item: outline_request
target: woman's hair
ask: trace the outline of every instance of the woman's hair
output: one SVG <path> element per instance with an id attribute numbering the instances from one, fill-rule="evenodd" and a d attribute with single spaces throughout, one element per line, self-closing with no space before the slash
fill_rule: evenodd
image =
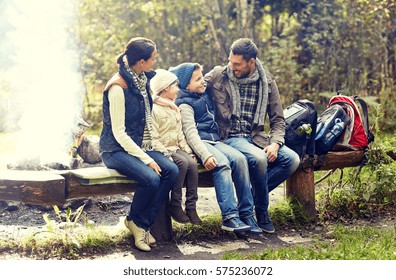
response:
<path id="1" fill-rule="evenodd" d="M 117 61 L 118 64 L 120 65 L 124 64 L 122 60 L 124 55 L 126 55 L 129 66 L 131 66 L 135 65 L 138 61 L 142 59 L 147 60 L 150 58 L 153 52 L 156 48 L 156 44 L 151 40 L 146 38 L 140 37 L 135 37 L 130 40 L 127 44 L 125 48 L 125 51 L 118 56 Z"/>

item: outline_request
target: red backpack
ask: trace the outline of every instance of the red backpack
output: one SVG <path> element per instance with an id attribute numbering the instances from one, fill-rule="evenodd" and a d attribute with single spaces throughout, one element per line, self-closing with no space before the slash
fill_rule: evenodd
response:
<path id="1" fill-rule="evenodd" d="M 374 137 L 373 133 L 369 130 L 368 115 L 367 105 L 364 100 L 357 96 L 352 97 L 338 94 L 331 98 L 329 102 L 329 106 L 336 104 L 341 105 L 349 116 L 350 118 L 350 122 L 347 126 L 343 134 L 336 144 L 333 148 L 333 150 L 362 150 L 366 148 L 370 142 L 374 141 Z M 361 113 L 355 101 L 359 102 L 362 111 L 362 115 Z"/>

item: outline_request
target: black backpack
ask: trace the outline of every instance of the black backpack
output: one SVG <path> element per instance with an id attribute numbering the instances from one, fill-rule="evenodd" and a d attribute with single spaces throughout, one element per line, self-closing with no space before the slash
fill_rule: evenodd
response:
<path id="1" fill-rule="evenodd" d="M 315 141 L 315 146 L 316 154 L 321 155 L 325 154 L 333 148 L 342 135 L 345 129 L 349 123 L 350 119 L 343 107 L 337 104 L 332 104 L 334 105 L 329 106 L 326 110 L 319 115 L 317 125 Z"/>
<path id="2" fill-rule="evenodd" d="M 316 107 L 313 102 L 303 99 L 295 102 L 284 109 L 284 115 L 286 124 L 285 139 L 285 145 L 295 151 L 300 157 L 302 160 L 307 154 L 312 160 L 315 153 L 315 137 L 317 121 L 317 114 Z"/>

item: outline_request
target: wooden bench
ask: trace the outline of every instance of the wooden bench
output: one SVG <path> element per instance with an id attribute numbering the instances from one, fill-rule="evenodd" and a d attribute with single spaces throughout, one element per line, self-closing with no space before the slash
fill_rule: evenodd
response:
<path id="1" fill-rule="evenodd" d="M 3 170 L 0 171 L 0 201 L 20 201 L 27 204 L 38 205 L 63 205 L 69 199 L 99 196 L 106 196 L 129 193 L 133 193 L 138 186 L 137 182 L 129 179 L 115 170 L 104 167 L 91 167 L 78 169 L 61 171 L 54 170 L 52 171 L 37 171 Z M 167 241 L 172 239 L 172 222 L 170 217 L 166 213 L 166 205 L 165 203 L 151 230 L 154 237 L 159 241 Z M 199 172 L 199 179 L 200 187 L 213 187 L 213 182 L 211 173 L 200 167 Z"/>
<path id="2" fill-rule="evenodd" d="M 109 169 L 105 167 L 91 167 L 89 168 L 61 171 L 26 171 L 10 170 L 0 171 L 0 200 L 13 200 L 35 205 L 63 205 L 68 199 L 98 196 L 106 196 L 134 192 L 138 186 L 136 182 L 119 173 L 115 170 Z M 302 204 L 308 217 L 313 220 L 317 215 L 315 207 L 315 197 L 314 174 L 314 170 L 330 170 L 336 168 L 340 168 L 357 166 L 361 163 L 363 156 L 363 151 L 350 151 L 346 152 L 331 152 L 323 156 L 316 156 L 312 167 L 307 167 L 307 161 L 302 162 L 299 168 L 286 182 L 286 196 L 295 198 L 298 203 Z M 160 241 L 169 240 L 172 238 L 172 226 L 171 219 L 168 215 L 167 217 L 164 204 L 164 211 L 161 211 L 154 224 L 152 230 L 153 235 Z M 200 187 L 212 187 L 213 183 L 211 173 L 201 168 L 199 171 L 199 183 Z"/>

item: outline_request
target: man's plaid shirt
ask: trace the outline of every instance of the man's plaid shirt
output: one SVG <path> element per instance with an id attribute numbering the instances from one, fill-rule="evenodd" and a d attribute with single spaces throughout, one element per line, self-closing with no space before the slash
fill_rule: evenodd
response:
<path id="1" fill-rule="evenodd" d="M 247 137 L 251 134 L 252 128 L 253 119 L 256 112 L 257 105 L 258 99 L 258 94 L 259 80 L 258 82 L 247 84 L 239 84 L 239 88 L 241 112 L 240 117 L 232 116 L 231 121 L 231 129 L 229 135 L 231 137 Z"/>

